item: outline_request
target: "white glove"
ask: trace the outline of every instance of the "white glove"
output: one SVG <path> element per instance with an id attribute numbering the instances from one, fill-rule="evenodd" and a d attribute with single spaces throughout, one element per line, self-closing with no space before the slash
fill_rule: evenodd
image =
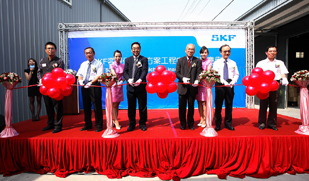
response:
<path id="1" fill-rule="evenodd" d="M 134 87 L 133 80 L 134 79 L 128 79 L 127 83 L 128 82 L 132 87 Z"/>
<path id="2" fill-rule="evenodd" d="M 222 79 L 221 78 L 221 83 L 224 85 L 230 85 L 226 80 Z"/>
<path id="3" fill-rule="evenodd" d="M 139 79 L 134 83 L 134 86 L 137 86 L 135 87 L 139 86 L 142 81 L 143 80 Z"/>
<path id="4" fill-rule="evenodd" d="M 182 81 L 183 79 L 183 83 L 189 83 L 190 79 L 191 78 L 183 77 Z"/>
<path id="5" fill-rule="evenodd" d="M 39 79 L 39 82 L 37 86 L 42 86 L 42 79 Z"/>
<path id="6" fill-rule="evenodd" d="M 282 85 L 287 86 L 289 83 L 286 77 L 282 78 Z"/>
<path id="7" fill-rule="evenodd" d="M 79 85 L 83 86 L 84 85 L 83 80 L 80 80 L 78 81 Z"/>
<path id="8" fill-rule="evenodd" d="M 235 84 L 235 82 L 233 81 L 230 82 L 230 86 L 232 89 Z"/>
<path id="9" fill-rule="evenodd" d="M 121 80 L 117 82 L 117 85 L 122 85 L 123 83 L 123 81 Z"/>
<path id="10" fill-rule="evenodd" d="M 198 80 L 196 80 L 195 79 L 194 84 L 192 84 L 193 87 L 197 87 L 198 85 Z"/>
<path id="11" fill-rule="evenodd" d="M 88 82 L 84 87 L 85 88 L 89 88 L 92 84 L 92 82 Z"/>

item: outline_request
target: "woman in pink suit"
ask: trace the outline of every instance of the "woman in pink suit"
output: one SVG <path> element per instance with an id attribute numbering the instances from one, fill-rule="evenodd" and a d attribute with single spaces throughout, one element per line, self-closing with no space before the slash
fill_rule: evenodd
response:
<path id="1" fill-rule="evenodd" d="M 205 87 L 199 86 L 198 89 L 198 94 L 196 95 L 196 99 L 198 102 L 198 108 L 200 116 L 200 123 L 196 126 L 206 127 L 205 110 L 206 112 L 206 92 L 207 88 Z M 207 71 L 210 70 L 211 70 L 213 64 L 213 60 L 206 59 L 209 53 L 208 48 L 207 48 L 204 46 L 203 46 L 200 51 L 201 58 L 202 62 L 202 69 Z M 203 84 L 201 81 L 200 84 Z"/>
<path id="2" fill-rule="evenodd" d="M 123 76 L 124 64 L 121 63 L 122 55 L 120 51 L 118 50 L 117 49 L 114 53 L 114 60 L 115 60 L 110 66 L 111 73 L 116 74 L 118 79 L 118 82 L 114 84 L 112 88 L 113 110 L 113 121 L 115 125 L 116 129 L 120 130 L 121 128 L 118 121 L 118 114 L 119 106 L 120 102 L 124 100 L 123 93 L 123 86 L 119 86 L 122 84 L 123 84 Z"/>

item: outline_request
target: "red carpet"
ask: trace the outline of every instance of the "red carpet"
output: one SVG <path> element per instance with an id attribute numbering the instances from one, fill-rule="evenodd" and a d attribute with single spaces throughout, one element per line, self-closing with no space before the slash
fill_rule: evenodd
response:
<path id="1" fill-rule="evenodd" d="M 84 124 L 82 111 L 80 115 L 64 116 L 62 133 L 53 134 L 49 131 L 41 131 L 47 124 L 46 116 L 41 117 L 41 121 L 35 122 L 28 120 L 12 125 L 20 135 L 12 138 L 0 139 L 0 173 L 6 176 L 23 172 L 34 172 L 43 174 L 49 172 L 53 172 L 60 177 L 64 177 L 71 173 L 83 171 L 87 172 L 94 171 L 106 175 L 110 178 L 120 178 L 127 175 L 143 177 L 150 177 L 157 176 L 163 180 L 174 179 L 174 180 L 202 174 L 217 174 L 219 178 L 224 178 L 228 175 L 242 178 L 246 176 L 265 178 L 287 172 L 291 174 L 309 172 L 309 136 L 299 135 L 293 132 L 301 125 L 301 120 L 284 116 L 278 115 L 278 132 L 269 129 L 259 130 L 257 122 L 258 109 L 233 109 L 233 124 L 235 131 L 224 129 L 218 132 L 219 136 L 212 138 L 200 137 L 201 128 L 197 126 L 195 130 L 180 130 L 180 124 L 178 118 L 178 110 L 148 110 L 147 132 L 141 131 L 138 127 L 132 132 L 126 132 L 128 125 L 127 110 L 120 110 L 119 116 L 122 129 L 116 131 L 121 135 L 114 139 L 105 139 L 101 137 L 104 131 L 98 133 L 93 130 L 85 131 L 79 131 Z M 199 121 L 199 114 L 195 109 L 195 126 Z M 104 112 L 104 125 L 106 123 Z"/>

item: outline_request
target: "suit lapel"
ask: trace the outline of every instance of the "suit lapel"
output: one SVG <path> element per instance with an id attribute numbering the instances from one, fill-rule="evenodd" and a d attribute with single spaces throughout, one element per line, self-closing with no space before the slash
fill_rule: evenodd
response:
<path id="1" fill-rule="evenodd" d="M 131 74 L 129 76 L 131 77 L 133 72 L 133 68 L 134 60 L 133 55 L 129 60 L 129 70 L 132 70 L 128 72 Z M 132 78 L 133 78 L 133 77 L 132 76 Z"/>

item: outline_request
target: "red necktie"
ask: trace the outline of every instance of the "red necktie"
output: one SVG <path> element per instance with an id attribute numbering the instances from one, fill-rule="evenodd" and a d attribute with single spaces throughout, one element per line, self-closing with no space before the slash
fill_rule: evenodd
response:
<path id="1" fill-rule="evenodd" d="M 190 58 L 188 61 L 188 66 L 190 69 Z"/>

